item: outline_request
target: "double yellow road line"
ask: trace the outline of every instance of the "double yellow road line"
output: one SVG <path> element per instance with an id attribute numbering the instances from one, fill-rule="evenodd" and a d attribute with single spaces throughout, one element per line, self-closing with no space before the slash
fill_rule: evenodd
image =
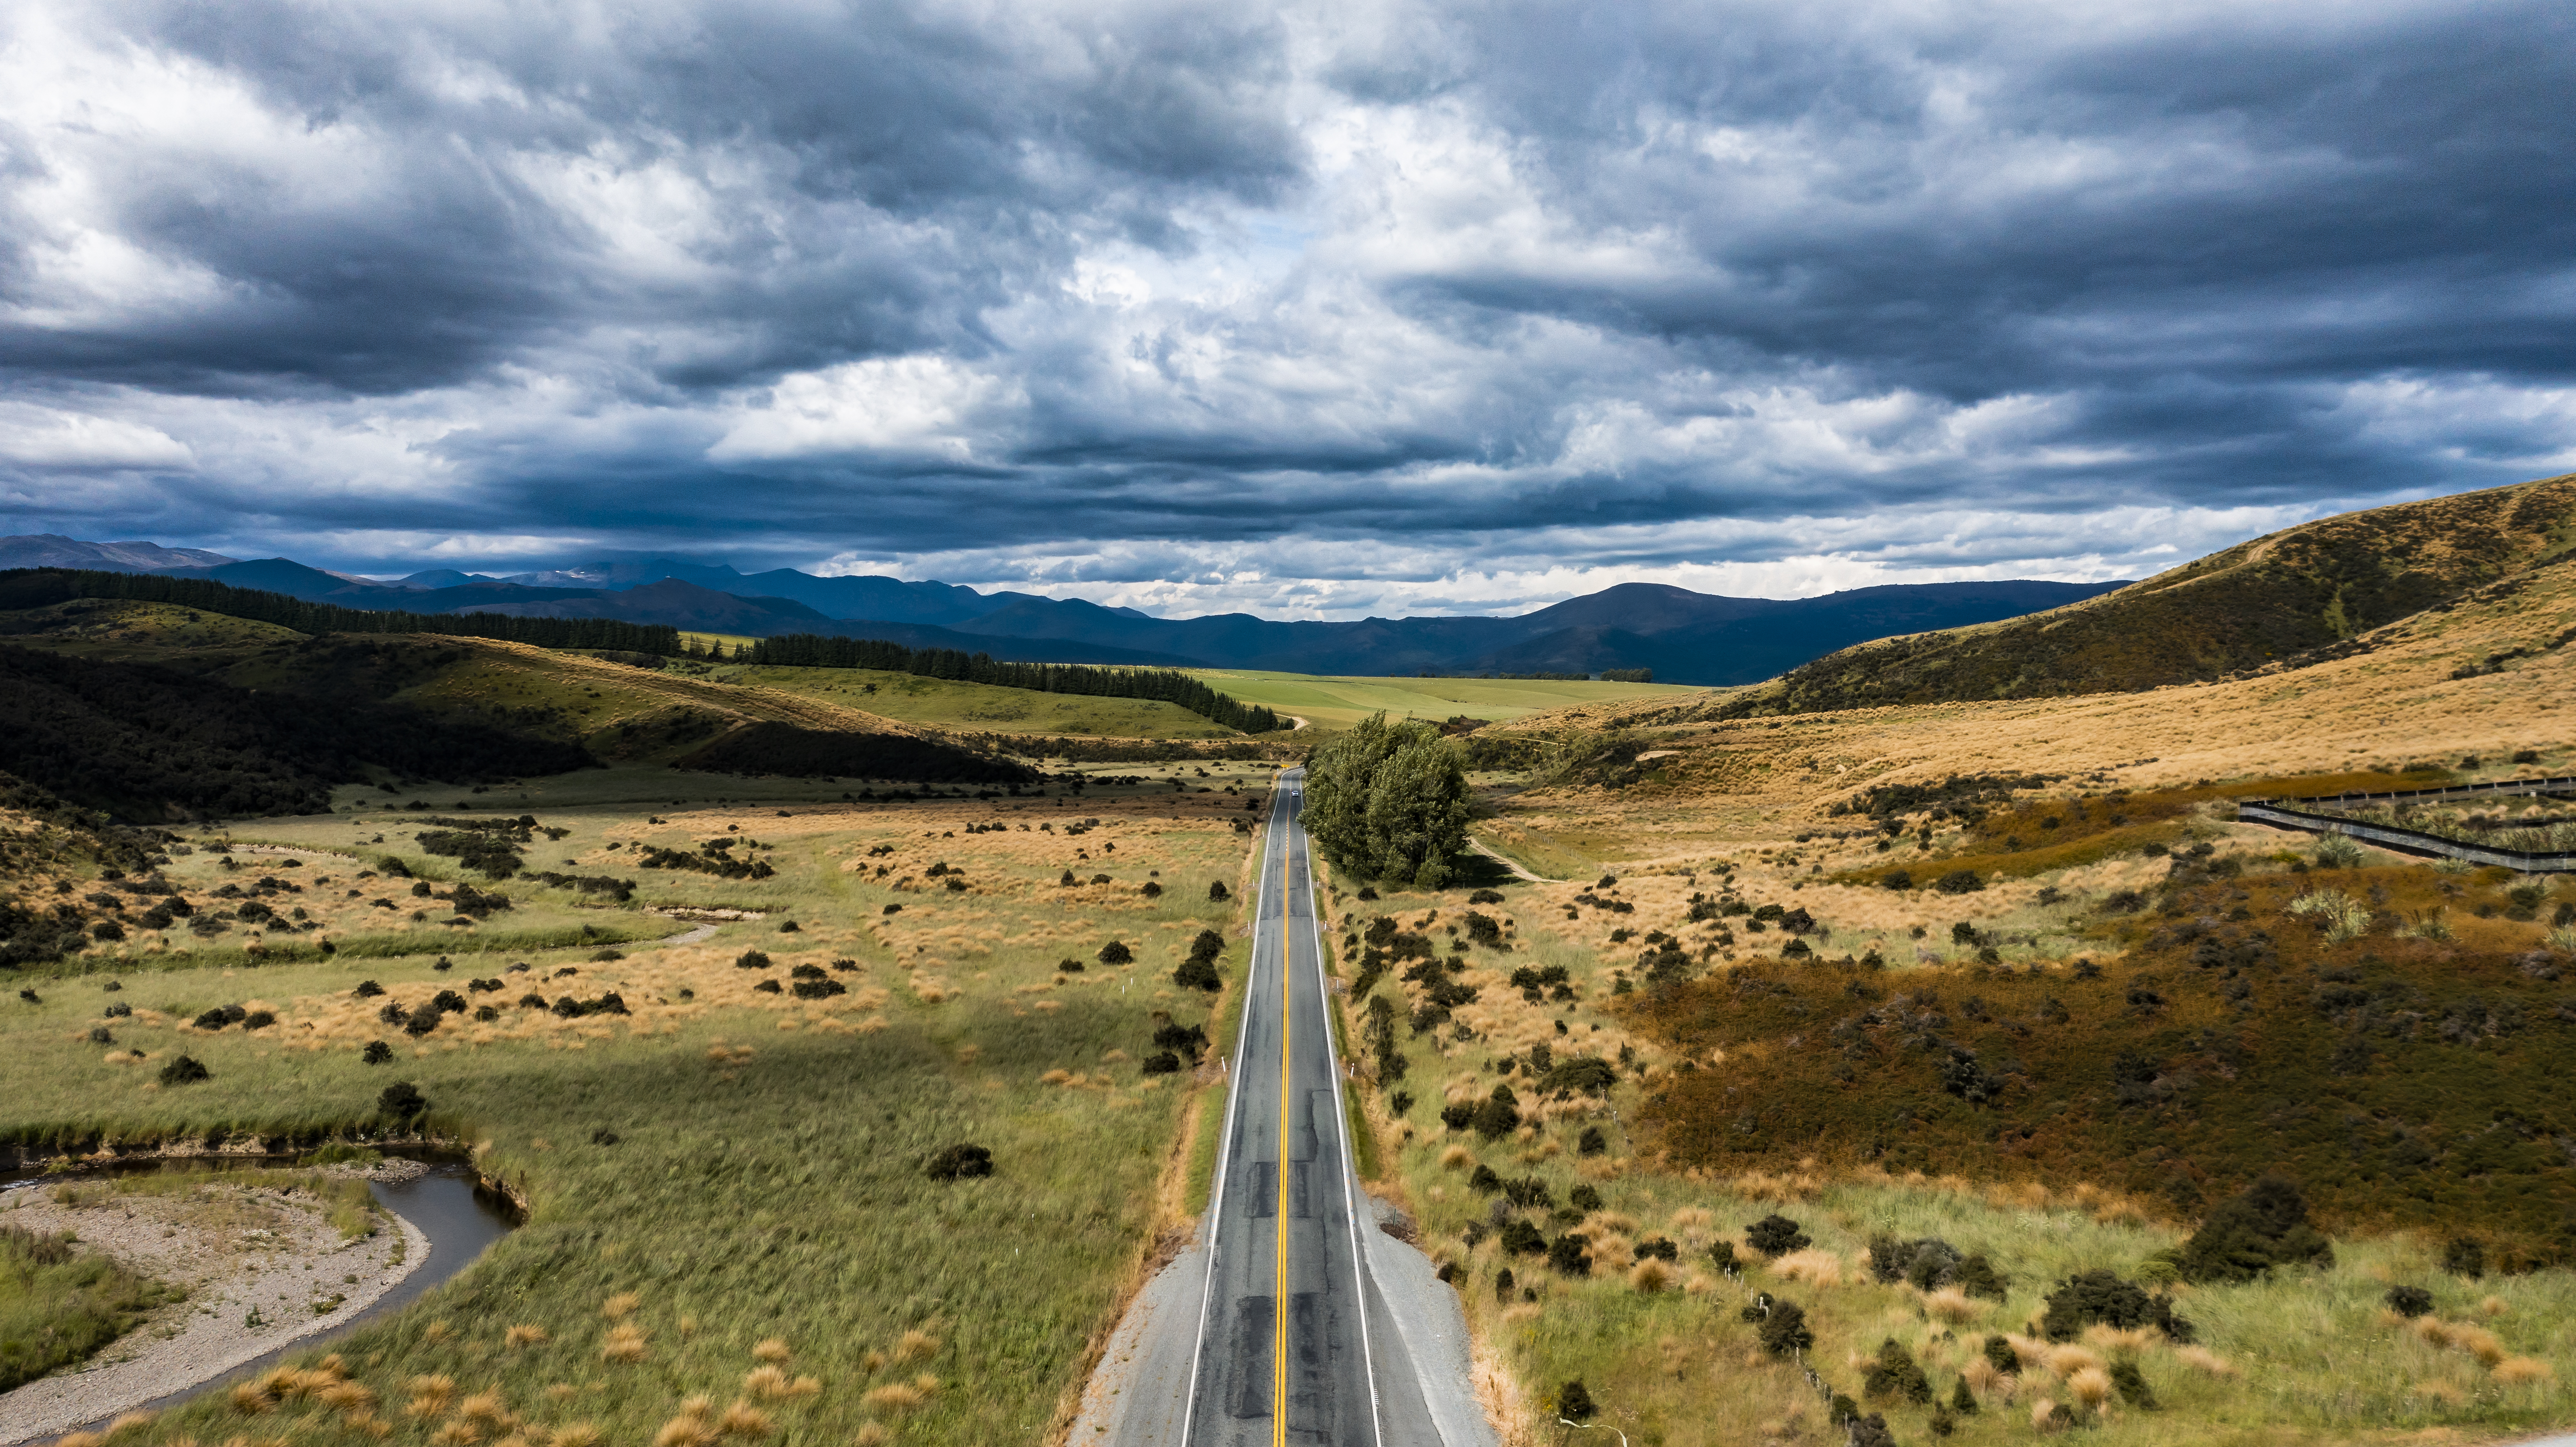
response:
<path id="1" fill-rule="evenodd" d="M 1274 1299 L 1274 1384 L 1273 1401 L 1274 1447 L 1286 1447 L 1288 1351 L 1290 1181 L 1293 1164 L 1289 1158 L 1293 1092 L 1292 1056 L 1293 1006 L 1289 960 L 1289 857 L 1294 851 L 1292 832 L 1283 828 L 1280 835 L 1280 917 L 1278 962 L 1282 997 L 1280 1115 L 1277 1142 L 1277 1203 L 1274 1217 L 1277 1260 Z"/>

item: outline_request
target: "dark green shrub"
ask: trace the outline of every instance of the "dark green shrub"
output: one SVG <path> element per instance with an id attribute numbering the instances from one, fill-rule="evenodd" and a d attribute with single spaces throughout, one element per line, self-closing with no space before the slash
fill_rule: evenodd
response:
<path id="1" fill-rule="evenodd" d="M 1391 1110 L 1398 1118 L 1408 1114 L 1414 1102 L 1414 1098 L 1409 1092 L 1398 1090 L 1390 1094 L 1388 1101 Z"/>
<path id="2" fill-rule="evenodd" d="M 1940 893 L 1957 895 L 1981 891 L 1986 887 L 1981 877 L 1973 870 L 1961 869 L 1945 873 L 1936 880 L 1932 887 Z"/>
<path id="3" fill-rule="evenodd" d="M 2178 1266 L 2185 1279 L 2198 1283 L 2251 1281 L 2280 1265 L 2311 1265 L 2330 1270 L 2334 1260 L 2331 1243 L 2308 1223 L 2304 1199 L 2295 1185 L 2277 1176 L 2266 1176 L 2212 1212 L 2181 1250 Z"/>
<path id="4" fill-rule="evenodd" d="M 1849 1429 L 1849 1447 L 1896 1447 L 1895 1440 L 1882 1414 L 1874 1413 L 1853 1420 Z"/>
<path id="5" fill-rule="evenodd" d="M 1141 1065 L 1141 1072 L 1146 1075 L 1160 1075 L 1177 1073 L 1182 1068 L 1178 1055 L 1171 1051 L 1166 1050 L 1147 1056 Z"/>
<path id="6" fill-rule="evenodd" d="M 2006 1337 L 1999 1335 L 1989 1335 L 1984 1340 L 1982 1352 L 1987 1361 L 1999 1372 L 2009 1375 L 2017 1375 L 2020 1369 L 2019 1359 Z"/>
<path id="7" fill-rule="evenodd" d="M 1635 1247 L 1635 1254 L 1640 1260 L 1651 1257 L 1677 1263 L 1679 1247 L 1667 1237 L 1653 1237 L 1640 1242 Z"/>
<path id="8" fill-rule="evenodd" d="M 1588 1238 L 1579 1233 L 1568 1233 L 1555 1239 L 1548 1247 L 1548 1258 L 1551 1268 L 1564 1275 L 1578 1277 L 1590 1276 L 1592 1261 L 1585 1249 L 1588 1245 Z"/>
<path id="9" fill-rule="evenodd" d="M 1723 1274 L 1732 1275 L 1739 1270 L 1734 1243 L 1727 1240 L 1719 1240 L 1710 1247 L 1711 1264 Z"/>
<path id="10" fill-rule="evenodd" d="M 2390 1288 L 2385 1297 L 2386 1305 L 2399 1315 L 2409 1319 L 2425 1316 L 2433 1310 L 2433 1299 L 2430 1292 L 2420 1287 L 2401 1285 Z"/>
<path id="11" fill-rule="evenodd" d="M 1498 892 L 1490 889 L 1480 889 L 1470 894 L 1468 902 L 1470 905 L 1501 904 L 1505 902 L 1504 896 Z"/>
<path id="12" fill-rule="evenodd" d="M 1909 870 L 1898 869 L 1890 872 L 1881 879 L 1882 886 L 1893 891 L 1910 891 L 1915 885 Z"/>
<path id="13" fill-rule="evenodd" d="M 378 1113 L 403 1121 L 408 1121 L 424 1113 L 429 1104 L 416 1085 L 405 1080 L 388 1085 L 381 1091 L 377 1104 Z"/>
<path id="14" fill-rule="evenodd" d="M 1501 1189 L 1501 1180 L 1488 1164 L 1479 1163 L 1471 1173 L 1468 1184 L 1470 1189 L 1481 1196 L 1497 1195 Z"/>
<path id="15" fill-rule="evenodd" d="M 1950 1411 L 1960 1415 L 1973 1415 L 1979 1412 L 1980 1406 L 1965 1378 L 1961 1377 L 1956 1383 L 1948 1404 Z"/>
<path id="16" fill-rule="evenodd" d="M 796 979 L 789 989 L 794 997 L 808 1000 L 821 999 L 848 993 L 846 987 L 839 982 L 826 978 Z"/>
<path id="17" fill-rule="evenodd" d="M 1496 1139 L 1517 1129 L 1521 1120 L 1515 1097 L 1508 1085 L 1497 1085 L 1487 1099 L 1478 1105 L 1472 1118 L 1472 1126 L 1483 1139 Z"/>
<path id="18" fill-rule="evenodd" d="M 1548 1253 L 1549 1244 L 1543 1235 L 1526 1219 L 1516 1217 L 1505 1224 L 1499 1234 L 1498 1241 L 1501 1250 L 1510 1255 L 1538 1255 Z"/>
<path id="19" fill-rule="evenodd" d="M 2156 1399 L 2138 1364 L 2129 1358 L 2113 1361 L 2109 1369 L 2112 1382 L 2123 1402 L 2141 1410 L 2152 1411 L 2160 1409 Z"/>
<path id="20" fill-rule="evenodd" d="M 1800 1229 L 1799 1223 L 1775 1212 L 1746 1227 L 1748 1244 L 1766 1257 L 1775 1258 L 1812 1245 L 1812 1238 Z"/>
<path id="21" fill-rule="evenodd" d="M 1607 1149 L 1606 1135 L 1596 1126 L 1585 1127 L 1578 1140 L 1577 1149 L 1579 1156 L 1597 1156 L 1605 1153 Z"/>
<path id="22" fill-rule="evenodd" d="M 2007 1283 L 1983 1253 L 1974 1253 L 1961 1259 L 1956 1270 L 1955 1283 L 1970 1297 L 2001 1302 L 2006 1299 L 2008 1292 Z"/>
<path id="23" fill-rule="evenodd" d="M 1893 1398 L 1918 1405 L 1929 1403 L 1932 1397 L 1932 1389 L 1928 1378 L 1906 1348 L 1891 1338 L 1884 1339 L 1874 1361 L 1864 1374 L 1863 1395 L 1872 1398 Z"/>
<path id="24" fill-rule="evenodd" d="M 1452 1132 L 1467 1129 L 1472 1122 L 1476 1107 L 1473 1102 L 1455 1102 L 1443 1106 L 1439 1113 L 1443 1126 Z"/>
<path id="25" fill-rule="evenodd" d="M 1583 1382 L 1579 1378 L 1566 1382 L 1556 1395 L 1555 1411 L 1561 1420 L 1579 1425 L 1588 1422 L 1596 1413 L 1596 1407 Z"/>
<path id="26" fill-rule="evenodd" d="M 764 952 L 756 950 L 749 950 L 738 956 L 735 962 L 736 968 L 750 970 L 764 970 L 772 967 L 772 959 Z"/>
<path id="27" fill-rule="evenodd" d="M 158 1074 L 159 1083 L 166 1087 L 202 1082 L 211 1079 L 211 1072 L 200 1062 L 189 1056 L 182 1054 L 169 1061 Z"/>
<path id="28" fill-rule="evenodd" d="M 993 1172 L 991 1152 L 987 1148 L 969 1143 L 960 1143 L 946 1147 L 931 1157 L 924 1167 L 925 1173 L 933 1179 L 950 1180 L 990 1176 Z"/>
<path id="29" fill-rule="evenodd" d="M 1059 960 L 1055 969 L 1060 973 L 1068 974 L 1084 972 L 1086 967 L 1079 960 L 1068 957 Z"/>
<path id="30" fill-rule="evenodd" d="M 2474 1239 L 2462 1237 L 2449 1240 L 2443 1249 L 2441 1267 L 2446 1272 L 2473 1280 L 2484 1276 L 2485 1258 L 2482 1244 Z"/>
<path id="31" fill-rule="evenodd" d="M 1496 1273 L 1495 1288 L 1497 1301 L 1507 1301 L 1511 1299 L 1516 1287 L 1516 1281 L 1510 1268 L 1504 1266 Z"/>
<path id="32" fill-rule="evenodd" d="M 1174 983 L 1184 988 L 1191 988 L 1214 992 L 1222 989 L 1223 982 L 1212 959 L 1193 955 L 1173 971 Z"/>
<path id="33" fill-rule="evenodd" d="M 1813 1346 L 1813 1332 L 1806 1324 L 1804 1310 L 1792 1302 L 1777 1299 L 1767 1306 L 1757 1332 L 1758 1338 L 1766 1353 L 1784 1359 Z"/>
<path id="34" fill-rule="evenodd" d="M 2173 1314 L 2169 1296 L 2151 1296 L 2137 1284 L 2123 1280 L 2108 1270 L 2093 1270 L 2071 1276 L 2046 1298 L 2040 1333 L 2050 1341 L 2072 1341 L 2087 1326 L 2100 1323 L 2127 1330 L 2152 1325 L 2174 1342 L 2189 1343 L 2195 1331 L 2190 1322 Z"/>
<path id="35" fill-rule="evenodd" d="M 262 1010 L 249 1012 L 241 1023 L 246 1031 L 256 1030 L 273 1026 L 276 1022 L 276 1016 L 270 1011 Z"/>
<path id="36" fill-rule="evenodd" d="M 387 1063 L 393 1059 L 393 1052 L 389 1044 L 381 1039 L 369 1042 L 362 1052 L 362 1063 L 375 1064 Z"/>
<path id="37" fill-rule="evenodd" d="M 1596 1188 L 1589 1184 L 1577 1184 L 1569 1194 L 1569 1204 L 1578 1211 L 1591 1212 L 1600 1210 L 1602 1206 L 1602 1199 Z"/>
<path id="38" fill-rule="evenodd" d="M 1227 900 L 1230 896 L 1228 886 L 1221 881 L 1211 882 L 1208 890 L 1207 897 L 1210 901 L 1219 902 Z"/>

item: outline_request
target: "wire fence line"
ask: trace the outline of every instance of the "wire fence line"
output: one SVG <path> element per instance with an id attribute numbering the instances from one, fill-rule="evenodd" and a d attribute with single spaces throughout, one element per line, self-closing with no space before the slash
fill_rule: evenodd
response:
<path id="1" fill-rule="evenodd" d="M 2512 780 L 2420 790 L 2355 793 L 2274 800 L 2240 800 L 2237 806 L 2238 819 L 2318 833 L 2337 833 L 2409 852 L 2437 854 L 2479 864 L 2500 866 L 2527 873 L 2576 872 L 2576 851 L 2542 852 L 2503 849 L 2445 838 L 2427 832 L 2357 820 L 2288 806 L 2297 805 L 2347 806 L 2369 802 L 2427 802 L 2474 797 L 2544 794 L 2576 794 L 2576 775 L 2540 779 Z"/>

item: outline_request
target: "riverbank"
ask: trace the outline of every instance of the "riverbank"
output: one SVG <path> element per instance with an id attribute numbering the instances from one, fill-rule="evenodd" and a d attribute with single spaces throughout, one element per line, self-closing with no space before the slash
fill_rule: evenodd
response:
<path id="1" fill-rule="evenodd" d="M 0 1396 L 0 1447 L 13 1447 L 111 1417 L 208 1382 L 282 1347 L 343 1327 L 429 1262 L 429 1237 L 399 1215 L 384 1211 L 376 1234 L 345 1241 L 320 1207 L 259 1186 L 247 1170 L 187 1195 L 67 1194 L 48 1187 L 17 1190 L 0 1197 L 0 1222 L 36 1231 L 73 1233 L 81 1244 L 187 1293 L 78 1368 L 32 1382 Z"/>

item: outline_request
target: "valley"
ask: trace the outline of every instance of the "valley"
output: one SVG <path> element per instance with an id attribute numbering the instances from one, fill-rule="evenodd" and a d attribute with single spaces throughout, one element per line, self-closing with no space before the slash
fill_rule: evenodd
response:
<path id="1" fill-rule="evenodd" d="M 527 1223 L 421 1301 L 324 1344 L 339 1376 L 216 1393 L 115 1434 L 133 1444 L 258 1438 L 543 1446 L 1070 1441 L 1122 1316 L 1211 1220 L 1265 837 L 1315 830 L 1314 943 L 1347 1093 L 1357 1210 L 1421 1252 L 1466 1325 L 1457 1388 L 1503 1444 L 1554 1442 L 1577 1405 L 1639 1444 L 2007 1442 L 2077 1431 L 2116 1443 L 2502 1441 L 2576 1423 L 2576 1127 L 2556 1097 L 2576 1036 L 2576 884 L 2266 826 L 2240 800 L 2576 775 L 2576 589 L 2561 482 L 2487 499 L 2518 544 L 2295 655 L 2097 667 L 2082 691 L 1993 686 L 1981 663 L 1852 707 L 1808 708 L 1798 690 L 1954 641 L 1867 642 L 1757 686 L 1198 670 L 1200 683 L 1304 725 L 1250 736 L 1155 698 L 1041 692 L 889 671 L 652 655 L 456 635 L 308 633 L 168 603 L 86 596 L 0 614 L 16 713 L 0 820 L 11 1000 L 0 1014 L 0 1136 L 33 1171 L 183 1147 L 293 1156 L 331 1142 L 437 1148 L 524 1203 Z M 1371 864 L 1348 841 L 1419 850 L 1413 816 L 1333 792 L 1386 716 L 1423 725 L 1382 742 L 1422 818 L 1455 808 L 1451 854 Z M 2413 811 L 2418 823 L 2482 837 L 2555 838 L 2567 801 L 2535 793 Z M 2421 516 L 2317 525 L 2350 578 L 2360 537 L 2412 558 Z M 2182 592 L 2170 578 L 1993 629 L 2061 630 Z M 1294 821 L 1268 807 L 1282 769 L 1306 797 Z M 1136 1413 L 1115 1440 L 1165 1441 Z"/>

